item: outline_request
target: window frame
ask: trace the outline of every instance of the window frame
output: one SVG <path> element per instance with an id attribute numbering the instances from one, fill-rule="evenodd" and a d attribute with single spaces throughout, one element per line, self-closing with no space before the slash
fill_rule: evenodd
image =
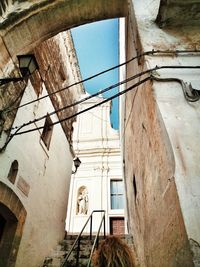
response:
<path id="1" fill-rule="evenodd" d="M 124 202 L 124 188 L 123 179 L 110 179 L 110 210 L 113 211 L 120 211 L 124 210 L 125 203 Z M 122 194 L 121 192 L 114 192 L 113 194 L 112 189 L 112 182 L 121 182 L 122 184 L 123 190 Z M 113 196 L 117 198 L 118 198 L 118 196 L 122 197 L 123 198 L 123 202 L 122 207 L 117 208 L 113 207 L 114 205 L 112 199 Z"/>
<path id="2" fill-rule="evenodd" d="M 19 164 L 17 160 L 14 160 L 11 165 L 8 173 L 7 178 L 12 184 L 16 184 L 15 183 L 18 173 L 19 168 Z"/>
<path id="3" fill-rule="evenodd" d="M 49 114 L 47 112 L 47 115 L 45 121 L 43 130 L 40 138 L 43 142 L 45 146 L 47 149 L 48 150 L 49 150 L 52 137 L 53 130 L 53 126 L 52 123 L 53 123 Z"/>

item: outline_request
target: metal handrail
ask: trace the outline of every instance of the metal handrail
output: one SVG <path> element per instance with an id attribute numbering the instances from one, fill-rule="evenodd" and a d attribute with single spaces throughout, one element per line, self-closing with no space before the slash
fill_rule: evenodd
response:
<path id="1" fill-rule="evenodd" d="M 104 240 L 105 238 L 105 212 L 104 210 L 104 214 L 101 220 L 97 234 L 96 234 L 94 242 L 92 248 L 90 255 L 89 261 L 88 262 L 87 267 L 90 267 L 91 262 L 93 253 L 96 247 L 98 248 L 99 239 L 99 235 L 102 224 L 104 221 Z"/>
<path id="2" fill-rule="evenodd" d="M 78 241 L 77 258 L 77 264 L 76 264 L 78 267 L 79 257 L 80 241 L 81 236 L 83 232 L 89 221 L 90 220 L 91 220 L 90 223 L 90 241 L 92 238 L 92 219 L 93 213 L 98 212 L 103 212 L 104 214 L 101 220 L 100 226 L 97 233 L 99 235 L 100 230 L 102 225 L 103 220 L 104 222 L 104 239 L 105 237 L 105 210 L 93 210 L 92 212 L 85 223 L 81 231 L 77 237 L 73 245 L 72 246 L 72 247 L 67 255 L 64 260 L 60 267 L 65 267 L 65 265 L 67 262 L 67 261 L 71 254 L 74 248 Z M 95 243 L 97 235 L 96 235 L 94 243 Z M 91 260 L 90 261 L 91 263 Z"/>

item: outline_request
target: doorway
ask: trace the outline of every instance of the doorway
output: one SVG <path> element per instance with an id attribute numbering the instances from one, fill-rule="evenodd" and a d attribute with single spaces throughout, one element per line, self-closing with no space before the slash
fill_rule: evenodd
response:
<path id="1" fill-rule="evenodd" d="M 8 262 L 11 255 L 13 243 L 17 227 L 17 224 L 18 222 L 15 216 L 6 206 L 1 203 L 0 204 L 0 266 L 4 266 L 5 267 L 9 266 L 9 262 Z"/>
<path id="2" fill-rule="evenodd" d="M 26 216 L 26 211 L 17 195 L 7 185 L 0 181 L 0 266 L 5 267 L 14 267 L 16 262 L 17 255 L 19 248 L 21 239 L 23 232 L 23 227 L 25 222 Z"/>
<path id="3" fill-rule="evenodd" d="M 6 222 L 6 221 L 2 215 L 0 213 L 0 245 L 1 243 L 1 242 L 4 230 Z"/>
<path id="4" fill-rule="evenodd" d="M 110 234 L 113 235 L 124 235 L 125 233 L 125 229 L 124 218 L 122 217 L 111 217 L 110 220 Z"/>

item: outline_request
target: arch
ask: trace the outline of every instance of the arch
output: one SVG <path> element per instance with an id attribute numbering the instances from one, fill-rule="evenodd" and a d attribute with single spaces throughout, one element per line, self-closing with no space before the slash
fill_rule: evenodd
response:
<path id="1" fill-rule="evenodd" d="M 23 205 L 18 197 L 8 186 L 1 182 L 0 183 L 0 223 L 1 227 L 0 244 L 0 266 L 8 267 L 14 267 L 22 235 L 24 225 L 26 217 L 26 211 Z"/>
<path id="2" fill-rule="evenodd" d="M 4 66 L 6 60 L 8 64 L 10 56 L 15 58 L 16 54 L 23 54 L 32 50 L 36 45 L 60 32 L 79 25 L 100 20 L 125 16 L 127 7 L 127 0 L 85 0 L 79 1 L 73 0 L 63 1 L 59 0 L 55 1 L 39 0 L 35 3 L 28 1 L 20 1 L 9 5 L 15 5 L 15 11 L 17 8 L 17 12 L 13 12 L 9 14 L 5 13 L 5 19 L 0 24 L 0 34 L 2 41 L 0 38 L 0 45 L 5 47 L 0 50 L 4 52 L 0 58 L 0 67 Z"/>

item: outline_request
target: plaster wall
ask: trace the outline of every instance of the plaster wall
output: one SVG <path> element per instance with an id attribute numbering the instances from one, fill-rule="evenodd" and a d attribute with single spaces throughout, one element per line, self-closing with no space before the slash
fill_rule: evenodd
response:
<path id="1" fill-rule="evenodd" d="M 200 171 L 198 164 L 199 158 L 199 151 L 197 147 L 199 128 L 199 103 L 188 103 L 185 99 L 180 84 L 173 82 L 155 82 L 147 83 L 130 93 L 126 94 L 125 150 L 126 182 L 126 188 L 128 196 L 128 210 L 130 229 L 133 233 L 138 256 L 142 266 L 194 266 L 199 266 L 199 230 L 199 193 L 200 189 L 198 179 Z M 195 26 L 191 27 L 160 29 L 154 21 L 158 13 L 159 1 L 133 1 L 134 10 L 130 12 L 127 33 L 128 42 L 127 47 L 127 58 L 129 59 L 135 55 L 136 51 L 140 53 L 153 50 L 199 49 L 199 31 Z M 143 68 L 148 69 L 153 67 L 166 65 L 170 66 L 199 65 L 199 53 L 189 54 L 167 55 L 163 53 L 145 57 L 137 62 L 132 63 L 127 66 L 127 77 L 139 72 Z M 192 83 L 193 87 L 198 89 L 200 84 L 198 80 L 199 70 L 164 69 L 153 73 L 159 78 L 176 77 Z M 188 241 L 195 247 L 193 251 L 193 261 Z M 130 205 L 133 201 L 135 195 L 135 206 Z M 133 15 L 135 11 L 136 18 L 135 22 Z"/>
<path id="2" fill-rule="evenodd" d="M 27 211 L 27 215 L 22 238 L 18 254 L 16 265 L 17 267 L 34 266 L 38 266 L 42 264 L 44 258 L 64 235 L 64 228 L 67 205 L 67 197 L 69 188 L 71 167 L 72 163 L 72 158 L 67 140 L 60 125 L 54 127 L 49 151 L 47 150 L 41 138 L 41 132 L 38 131 L 14 137 L 3 154 L 0 155 L 1 165 L 0 174 L 1 180 L 9 186 L 17 194 Z M 46 100 L 45 105 L 38 103 L 18 111 L 14 126 L 19 125 L 40 115 L 53 110 L 53 107 L 49 100 Z M 11 165 L 14 160 L 17 160 L 19 164 L 19 169 L 16 181 L 14 185 L 7 179 L 7 176 Z M 33 89 L 29 82 L 21 103 L 26 102 L 35 98 L 35 94 Z M 28 197 L 18 188 L 20 178 L 23 178 L 30 187 Z M 41 121 L 37 126 L 43 125 L 45 121 Z M 57 116 L 53 116 L 53 121 L 58 120 Z M 46 93 L 45 87 L 42 93 Z"/>
<path id="3" fill-rule="evenodd" d="M 42 129 L 21 135 L 15 136 L 0 155 L 1 168 L 0 169 L 0 180 L 14 191 L 21 201 L 25 208 L 27 214 L 20 245 L 17 256 L 16 267 L 34 266 L 41 266 L 45 258 L 64 236 L 65 232 L 65 222 L 69 191 L 72 165 L 73 151 L 70 143 L 72 131 L 72 121 L 67 121 L 62 124 L 58 124 L 53 127 L 53 131 L 49 150 L 41 139 Z M 39 66 L 39 71 L 35 73 L 28 82 L 25 91 L 21 100 L 20 105 L 47 95 L 72 83 L 77 82 L 80 78 L 79 68 L 76 66 L 77 60 L 69 32 L 55 37 L 47 41 L 34 50 Z M 19 126 L 36 118 L 43 116 L 57 109 L 70 104 L 77 99 L 79 93 L 83 90 L 82 86 L 75 86 L 72 91 L 66 90 L 49 98 L 48 97 L 18 109 L 15 117 L 5 123 L 0 142 L 2 147 L 6 138 L 6 129 L 8 135 L 10 126 Z M 5 87 L 4 85 L 3 92 L 9 92 L 9 98 L 6 98 L 7 95 L 2 95 L 3 105 L 9 107 L 16 98 L 16 90 L 21 86 Z M 17 178 L 13 185 L 7 178 L 13 160 L 17 160 L 19 164 Z M 71 108 L 70 110 L 65 110 L 51 116 L 52 121 L 55 122 L 64 117 L 71 115 L 75 110 Z M 20 130 L 26 130 L 37 127 L 44 127 L 45 119 L 41 120 L 23 128 Z M 12 128 L 11 133 L 16 132 Z"/>

